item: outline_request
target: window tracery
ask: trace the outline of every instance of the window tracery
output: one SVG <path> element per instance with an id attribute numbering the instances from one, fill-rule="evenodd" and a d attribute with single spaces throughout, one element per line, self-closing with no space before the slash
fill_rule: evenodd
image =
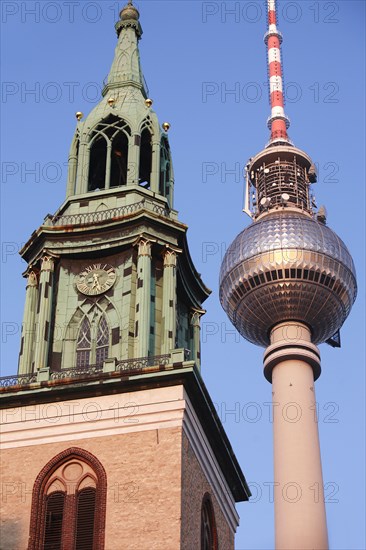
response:
<path id="1" fill-rule="evenodd" d="M 84 317 L 81 323 L 77 340 L 76 349 L 76 367 L 81 368 L 96 364 L 97 365 L 102 365 L 104 360 L 108 358 L 109 348 L 109 327 L 104 314 L 98 319 L 100 320 L 94 319 L 91 323 L 87 316 Z"/>
<path id="2" fill-rule="evenodd" d="M 104 550 L 104 534 L 106 499 L 106 477 L 104 469 L 98 460 L 90 453 L 82 449 L 70 448 L 56 456 L 42 469 L 35 482 L 33 490 L 31 518 L 29 550 L 62 550 L 66 548 L 70 550 Z"/>
<path id="3" fill-rule="evenodd" d="M 122 119 L 111 115 L 103 120 L 94 128 L 89 137 L 89 168 L 88 191 L 107 189 L 127 184 L 129 137 L 131 136 L 131 131 L 128 124 Z"/>

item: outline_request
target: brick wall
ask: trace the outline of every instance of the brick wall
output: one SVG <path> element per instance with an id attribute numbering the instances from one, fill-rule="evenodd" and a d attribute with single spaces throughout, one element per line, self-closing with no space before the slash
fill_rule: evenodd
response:
<path id="1" fill-rule="evenodd" d="M 198 550 L 200 546 L 201 508 L 203 498 L 206 493 L 210 494 L 214 510 L 218 537 L 218 546 L 220 550 L 234 550 L 234 537 L 222 513 L 215 496 L 215 492 L 208 482 L 186 436 L 183 432 L 182 445 L 182 520 L 181 529 L 182 535 L 181 550 Z"/>
<path id="2" fill-rule="evenodd" d="M 181 428 L 168 428 L 161 430 L 153 430 L 115 436 L 70 441 L 70 445 L 60 443 L 3 450 L 1 454 L 1 519 L 2 523 L 0 545 L 1 550 L 23 550 L 27 548 L 33 484 L 39 472 L 49 460 L 69 446 L 83 448 L 95 455 L 105 468 L 107 477 L 106 550 L 175 550 L 179 549 L 180 531 L 180 512 L 181 470 L 180 466 L 181 448 Z"/>

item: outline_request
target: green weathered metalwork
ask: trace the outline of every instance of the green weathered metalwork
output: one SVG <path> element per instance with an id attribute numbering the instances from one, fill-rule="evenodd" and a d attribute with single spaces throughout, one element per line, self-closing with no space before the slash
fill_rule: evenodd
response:
<path id="1" fill-rule="evenodd" d="M 54 215 L 48 215 L 23 248 L 20 254 L 29 266 L 25 274 L 28 278 L 19 367 L 19 375 L 28 375 L 48 368 L 54 373 L 78 372 L 82 369 L 92 372 L 96 357 L 97 328 L 102 317 L 109 337 L 103 348 L 109 362 L 118 357 L 120 361 L 132 361 L 136 358 L 161 356 L 180 348 L 192 349 L 192 361 L 200 365 L 200 318 L 203 313 L 202 303 L 210 293 L 201 280 L 190 257 L 186 236 L 187 227 L 178 220 L 178 214 L 173 207 L 174 176 L 167 132 L 170 124 L 164 123 L 161 128 L 152 107 L 141 68 L 138 44 L 142 34 L 138 10 L 129 2 L 121 11 L 116 27 L 118 40 L 113 61 L 99 103 L 84 120 L 81 112 L 76 113 L 77 124 L 70 152 L 66 199 Z M 88 341 L 81 349 L 78 344 L 82 339 L 82 326 L 88 326 Z M 108 270 L 114 273 L 108 285 Z"/>

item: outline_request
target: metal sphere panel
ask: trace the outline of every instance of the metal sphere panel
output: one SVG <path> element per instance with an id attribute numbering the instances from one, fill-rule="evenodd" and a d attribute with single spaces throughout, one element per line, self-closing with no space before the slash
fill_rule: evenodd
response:
<path id="1" fill-rule="evenodd" d="M 348 315 L 357 293 L 354 264 L 351 256 L 342 240 L 328 227 L 305 215 L 284 211 L 268 215 L 261 220 L 252 224 L 240 233 L 229 248 L 222 263 L 220 275 L 220 301 L 227 314 L 242 336 L 254 343 L 265 346 L 269 345 L 269 331 L 277 323 L 288 320 L 296 320 L 308 324 L 312 330 L 314 343 L 324 342 L 339 329 Z"/>

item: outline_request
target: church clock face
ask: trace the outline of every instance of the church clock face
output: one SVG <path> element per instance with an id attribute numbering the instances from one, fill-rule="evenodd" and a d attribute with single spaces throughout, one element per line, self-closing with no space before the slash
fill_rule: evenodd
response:
<path id="1" fill-rule="evenodd" d="M 103 293 L 110 289 L 114 284 L 116 280 L 116 271 L 114 267 L 108 264 L 103 264 L 99 263 L 97 264 L 93 264 L 87 267 L 78 275 L 76 285 L 79 292 L 86 295 L 98 295 Z"/>

